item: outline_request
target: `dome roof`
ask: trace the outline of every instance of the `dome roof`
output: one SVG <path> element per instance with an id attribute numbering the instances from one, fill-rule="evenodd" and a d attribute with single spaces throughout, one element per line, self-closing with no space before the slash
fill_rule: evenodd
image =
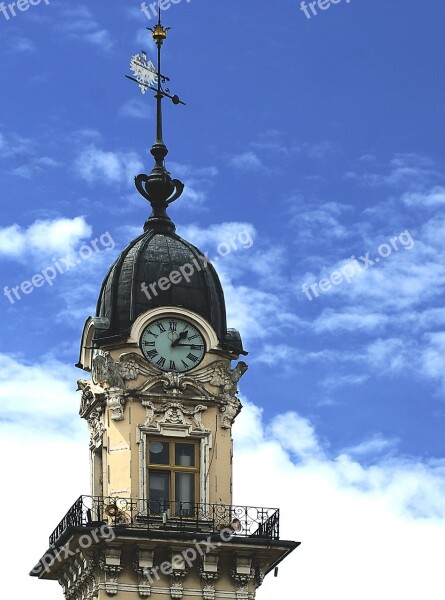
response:
<path id="1" fill-rule="evenodd" d="M 206 257 L 194 246 L 174 233 L 174 227 L 150 227 L 150 219 L 147 224 L 145 233 L 130 243 L 113 265 L 104 280 L 98 300 L 96 315 L 106 328 L 96 328 L 95 341 L 99 345 L 128 337 L 133 323 L 142 314 L 150 309 L 163 306 L 182 307 L 195 312 L 207 320 L 213 326 L 223 346 L 228 336 L 227 332 L 225 304 L 223 292 L 217 273 Z M 171 276 L 175 271 L 179 274 Z"/>

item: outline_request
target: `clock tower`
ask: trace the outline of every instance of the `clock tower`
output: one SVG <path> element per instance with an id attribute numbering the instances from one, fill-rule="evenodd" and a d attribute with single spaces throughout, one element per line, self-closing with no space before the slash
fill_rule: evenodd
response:
<path id="1" fill-rule="evenodd" d="M 136 177 L 136 187 L 153 209 L 144 226 L 143 233 L 129 244 L 108 271 L 99 294 L 96 315 L 87 320 L 83 332 L 78 367 L 87 373 L 77 384 L 81 393 L 80 416 L 87 421 L 90 433 L 91 493 L 79 497 L 50 536 L 48 549 L 30 575 L 60 582 L 67 600 L 151 598 L 155 600 L 190 598 L 251 600 L 264 579 L 299 543 L 280 539 L 279 509 L 234 504 L 232 485 L 232 427 L 242 407 L 238 395 L 238 381 L 248 368 L 239 331 L 227 328 L 224 295 L 218 276 L 207 256 L 176 234 L 175 225 L 167 214 L 168 205 L 181 196 L 185 184 L 171 177 L 164 164 L 168 152 L 162 137 L 162 100 L 167 97 L 179 105 L 180 100 L 162 87 L 167 78 L 161 74 L 161 48 L 168 32 L 159 21 L 152 31 L 158 50 L 157 70 L 143 52 L 131 62 L 135 78 L 143 91 L 154 90 L 157 102 L 157 136 L 151 152 L 156 162 L 150 174 Z"/>

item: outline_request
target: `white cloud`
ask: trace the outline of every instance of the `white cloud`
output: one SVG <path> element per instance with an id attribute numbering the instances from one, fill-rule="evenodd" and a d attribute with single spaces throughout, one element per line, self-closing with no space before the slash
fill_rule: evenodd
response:
<path id="1" fill-rule="evenodd" d="M 241 246 L 239 239 L 239 235 L 246 235 L 246 239 L 250 244 L 249 237 L 253 244 L 257 234 L 253 225 L 246 222 L 235 222 L 225 222 L 217 224 L 213 224 L 205 228 L 199 226 L 194 224 L 179 227 L 179 232 L 181 236 L 190 241 L 204 251 L 209 251 L 210 256 L 215 253 L 218 246 L 222 243 L 235 244 L 237 248 L 231 247 L 234 251 Z"/>
<path id="2" fill-rule="evenodd" d="M 22 36 L 18 36 L 13 38 L 9 42 L 11 51 L 18 52 L 35 52 L 36 48 L 35 43 L 29 38 Z"/>
<path id="3" fill-rule="evenodd" d="M 393 453 L 398 444 L 398 440 L 394 439 L 386 439 L 380 434 L 376 434 L 362 441 L 356 445 L 346 449 L 341 453 L 351 456 L 355 456 L 359 461 L 361 457 L 365 458 L 369 456 L 374 457 L 381 454 Z"/>
<path id="4" fill-rule="evenodd" d="M 416 600 L 420 597 L 436 600 L 442 599 L 442 548 L 445 531 L 445 462 L 394 457 L 394 442 L 379 435 L 335 456 L 330 455 L 328 441 L 321 441 L 312 422 L 294 412 L 278 415 L 268 423 L 263 421 L 261 409 L 245 400 L 245 406 L 234 427 L 235 448 L 234 463 L 234 502 L 242 505 L 277 506 L 281 508 L 281 538 L 301 541 L 302 545 L 280 565 L 279 579 L 269 575 L 258 592 L 258 600 L 286 597 L 297 586 L 298 594 L 310 600 L 328 597 L 340 589 L 343 600 L 370 600 L 378 596 Z M 60 599 L 60 589 L 55 581 L 50 584 L 29 578 L 27 574 L 47 548 L 47 537 L 78 496 L 88 492 L 89 469 L 86 424 L 77 415 L 79 397 L 74 394 L 75 371 L 50 358 L 41 365 L 28 365 L 4 354 L 0 361 L 0 395 L 3 407 L 0 442 L 1 453 L 12 458 L 4 463 L 3 476 L 7 489 L 14 489 L 15 510 L 24 515 L 29 513 L 30 491 L 45 495 L 46 502 L 39 503 L 39 518 L 34 520 L 25 544 L 17 532 L 17 520 L 7 518 L 3 525 L 5 539 L 9 539 L 8 552 L 1 560 L 8 576 L 3 585 L 4 594 L 12 596 L 18 584 L 23 593 L 37 600 Z M 10 497 L 2 496 L 4 515 L 9 509 Z M 413 539 L 422 552 L 413 552 Z M 367 464 L 363 465 L 359 458 L 366 455 Z"/>
<path id="5" fill-rule="evenodd" d="M 38 220 L 25 229 L 16 224 L 0 229 L 0 255 L 19 259 L 28 257 L 32 255 L 52 257 L 54 254 L 58 257 L 71 253 L 81 242 L 92 234 L 92 230 L 83 217 L 76 217 L 72 219 L 62 218 L 51 220 Z"/>
<path id="6" fill-rule="evenodd" d="M 443 389 L 445 389 L 445 331 L 426 334 L 425 339 L 426 343 L 422 351 L 421 358 L 421 369 L 424 375 L 433 379 L 438 380 L 441 384 Z"/>
<path id="7" fill-rule="evenodd" d="M 322 387 L 327 390 L 331 391 L 341 387 L 352 385 L 353 386 L 357 386 L 362 384 L 369 379 L 369 375 L 348 374 L 344 375 L 335 373 L 334 375 L 328 377 L 322 381 Z"/>
<path id="8" fill-rule="evenodd" d="M 366 310 L 360 310 L 358 307 L 352 310 L 336 311 L 332 309 L 326 309 L 313 321 L 311 326 L 315 331 L 320 333 L 324 332 L 347 331 L 372 331 L 381 329 L 388 324 L 389 316 L 381 313 L 370 313 Z"/>
<path id="9" fill-rule="evenodd" d="M 137 154 L 133 152 L 107 151 L 102 150 L 93 145 L 91 145 L 80 153 L 75 162 L 75 169 L 80 176 L 86 181 L 91 184 L 99 181 L 108 185 L 117 184 L 129 185 L 133 183 L 134 177 L 143 171 L 144 166 Z"/>
<path id="10" fill-rule="evenodd" d="M 172 177 L 181 179 L 185 184 L 185 189 L 183 194 L 175 206 L 176 209 L 193 211 L 197 209 L 203 210 L 207 196 L 208 191 L 212 186 L 219 173 L 218 169 L 214 166 L 200 167 L 196 167 L 192 165 L 170 161 L 167 166 Z"/>
<path id="11" fill-rule="evenodd" d="M 136 39 L 136 43 L 143 49 L 147 49 L 153 53 L 156 49 L 156 45 L 151 34 L 145 28 L 137 30 Z"/>
<path id="12" fill-rule="evenodd" d="M 57 21 L 57 30 L 74 40 L 98 47 L 108 53 L 114 45 L 109 31 L 101 27 L 95 19 L 90 9 L 85 5 L 63 7 L 63 18 Z"/>
<path id="13" fill-rule="evenodd" d="M 442 540 L 445 533 L 445 470 L 443 462 L 425 463 L 415 459 L 391 458 L 382 457 L 365 466 L 351 456 L 360 454 L 359 446 L 339 456 L 330 457 L 311 423 L 294 413 L 279 416 L 268 426 L 261 421 L 261 411 L 247 402 L 235 425 L 234 486 L 236 503 L 254 503 L 258 506 L 279 506 L 281 515 L 281 535 L 283 539 L 294 539 L 303 543 L 281 564 L 278 580 L 271 573 L 257 593 L 258 600 L 288 597 L 290 589 L 306 600 L 315 600 L 340 595 L 345 600 L 402 597 L 409 600 L 425 597 L 438 600 L 442 597 Z M 384 450 L 385 442 L 381 437 L 375 439 L 374 448 L 379 455 Z M 413 553 L 412 539 L 423 551 Z M 390 441 L 385 445 L 392 452 L 395 445 Z M 257 466 L 261 464 L 261 478 Z"/>
<path id="14" fill-rule="evenodd" d="M 427 192 L 422 193 L 416 192 L 409 192 L 403 195 L 402 199 L 405 204 L 410 207 L 415 206 L 439 207 L 445 205 L 445 187 L 437 186 Z"/>
<path id="15" fill-rule="evenodd" d="M 251 151 L 248 151 L 237 155 L 233 155 L 228 161 L 228 165 L 237 169 L 242 170 L 251 171 L 264 170 L 265 168 L 261 160 L 258 155 Z"/>
<path id="16" fill-rule="evenodd" d="M 434 161 L 427 157 L 411 153 L 396 154 L 389 164 L 389 168 L 385 167 L 386 172 L 363 173 L 359 173 L 351 171 L 345 174 L 345 178 L 356 181 L 358 183 L 369 187 L 384 186 L 393 188 L 408 187 L 417 191 L 438 175 Z"/>
<path id="17" fill-rule="evenodd" d="M 12 132 L 5 134 L 0 134 L 0 158 L 11 161 L 9 171 L 13 174 L 28 179 L 32 176 L 52 168 L 58 167 L 61 163 L 52 158 L 39 153 L 39 144 L 37 141 L 24 137 L 16 133 Z"/>
<path id="18" fill-rule="evenodd" d="M 52 358 L 43 359 L 40 364 L 27 364 L 12 356 L 0 354 L 0 399 L 2 407 L 2 415 L 5 420 L 1 426 L 7 429 L 23 426 L 27 423 L 32 422 L 34 435 L 44 435 L 51 432 L 56 435 L 60 434 L 60 429 L 78 431 L 80 422 L 77 421 L 80 398 L 76 392 L 75 377 L 76 373 L 75 369 L 69 367 Z M 17 389 L 20 389 L 20 398 L 17 397 Z"/>
<path id="19" fill-rule="evenodd" d="M 295 235 L 299 241 L 319 246 L 331 240 L 343 240 L 350 237 L 355 233 L 355 229 L 350 222 L 350 215 L 352 207 L 348 205 L 335 202 L 326 202 L 318 205 L 308 200 L 300 195 L 295 195 L 289 199 L 291 218 L 289 223 L 295 227 Z M 348 214 L 349 218 L 345 218 Z"/>
<path id="20" fill-rule="evenodd" d="M 151 105 L 147 102 L 140 98 L 133 98 L 124 103 L 119 110 L 120 116 L 141 119 L 146 119 L 152 116 L 152 112 Z"/>
<path id="21" fill-rule="evenodd" d="M 383 339 L 379 338 L 368 345 L 366 349 L 366 363 L 374 369 L 382 373 L 393 372 L 399 372 L 410 363 L 410 356 L 412 348 L 402 339 L 394 338 Z"/>

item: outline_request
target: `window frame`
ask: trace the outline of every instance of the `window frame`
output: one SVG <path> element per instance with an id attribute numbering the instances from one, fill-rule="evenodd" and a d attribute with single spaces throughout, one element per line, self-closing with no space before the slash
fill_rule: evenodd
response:
<path id="1" fill-rule="evenodd" d="M 146 497 L 150 507 L 150 471 L 162 472 L 170 474 L 170 490 L 169 507 L 174 514 L 176 506 L 176 473 L 188 473 L 194 475 L 194 506 L 200 503 L 200 474 L 201 470 L 200 453 L 201 448 L 200 440 L 177 437 L 147 436 L 146 451 Z M 150 462 L 150 443 L 158 442 L 169 445 L 169 464 L 156 464 Z M 176 456 L 176 444 L 186 444 L 194 446 L 194 466 L 183 466 L 175 464 Z"/>

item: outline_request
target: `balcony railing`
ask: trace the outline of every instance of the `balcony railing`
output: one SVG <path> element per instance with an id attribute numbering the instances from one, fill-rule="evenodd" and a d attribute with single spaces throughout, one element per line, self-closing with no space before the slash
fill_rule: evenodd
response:
<path id="1" fill-rule="evenodd" d="M 199 533 L 210 535 L 219 533 L 227 527 L 233 536 L 248 537 L 270 540 L 279 540 L 279 509 L 244 506 L 232 506 L 221 504 L 200 504 L 181 502 L 170 502 L 112 497 L 81 496 L 69 510 L 50 537 L 50 544 L 55 544 L 60 537 L 68 528 L 97 526 L 104 524 L 114 528 L 131 528 L 144 529 L 156 532 L 161 531 Z"/>

